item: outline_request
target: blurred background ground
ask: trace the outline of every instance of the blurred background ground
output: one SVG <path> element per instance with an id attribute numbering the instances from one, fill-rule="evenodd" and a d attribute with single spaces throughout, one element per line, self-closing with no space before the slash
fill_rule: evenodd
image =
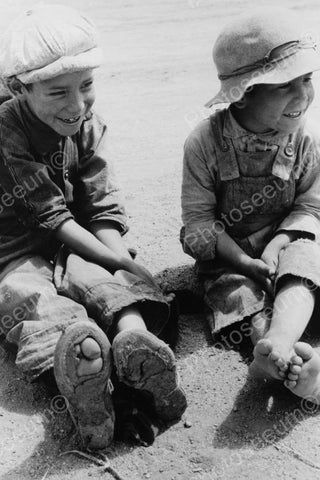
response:
<path id="1" fill-rule="evenodd" d="M 217 89 L 211 57 L 211 48 L 220 26 L 229 19 L 258 4 L 251 0 L 65 0 L 64 3 L 80 9 L 94 20 L 100 29 L 102 45 L 106 52 L 106 62 L 97 75 L 97 109 L 105 118 L 109 127 L 110 156 L 114 161 L 131 221 L 128 243 L 138 248 L 140 260 L 165 284 L 180 288 L 186 284 L 192 262 L 182 251 L 179 244 L 181 163 L 183 142 L 192 128 L 209 113 L 202 106 Z M 271 480 L 320 479 L 319 422 L 318 409 L 303 403 L 277 385 L 247 380 L 247 352 L 219 349 L 213 344 L 203 314 L 180 316 L 180 335 L 177 349 L 178 365 L 188 397 L 189 407 L 183 420 L 158 437 L 152 447 L 132 447 L 119 442 L 110 447 L 108 454 L 113 465 L 126 480 L 179 480 L 252 479 Z M 14 370 L 12 358 L 9 354 L 1 359 L 0 400 L 0 475 L 2 480 L 82 480 L 112 477 L 86 460 L 69 455 L 58 456 L 73 445 L 73 426 L 67 414 L 59 411 L 59 404 L 53 404 L 48 391 L 42 386 L 28 384 L 23 376 Z M 282 0 L 281 5 L 295 9 L 313 25 L 315 34 L 319 36 L 320 3 L 313 1 Z M 0 29 L 4 28 L 22 8 L 26 9 L 39 2 L 28 0 L 1 0 Z M 271 9 L 280 4 L 278 0 L 262 2 Z M 319 102 L 317 98 L 311 111 L 317 116 Z"/>

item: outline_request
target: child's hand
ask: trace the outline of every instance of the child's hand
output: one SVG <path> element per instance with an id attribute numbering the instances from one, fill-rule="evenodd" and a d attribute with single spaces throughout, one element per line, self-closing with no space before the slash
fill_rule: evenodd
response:
<path id="1" fill-rule="evenodd" d="M 255 259 L 251 258 L 246 268 L 246 274 L 251 278 L 259 282 L 263 289 L 268 293 L 273 296 L 273 280 L 275 273 L 275 269 L 269 265 L 261 259 Z"/>
<path id="2" fill-rule="evenodd" d="M 268 265 L 276 271 L 278 267 L 279 258 L 279 254 L 282 249 L 289 243 L 293 241 L 297 238 L 297 232 L 281 232 L 274 237 L 266 246 L 261 256 L 261 260 L 262 260 Z"/>
<path id="3" fill-rule="evenodd" d="M 270 249 L 266 248 L 262 254 L 261 256 L 261 260 L 276 272 L 278 266 L 279 256 L 279 251 L 276 249 Z"/>
<path id="4" fill-rule="evenodd" d="M 134 274 L 153 286 L 158 287 L 158 286 L 150 272 L 144 267 L 141 265 L 130 259 L 126 259 L 124 265 L 123 264 L 123 269 L 128 271 Z"/>

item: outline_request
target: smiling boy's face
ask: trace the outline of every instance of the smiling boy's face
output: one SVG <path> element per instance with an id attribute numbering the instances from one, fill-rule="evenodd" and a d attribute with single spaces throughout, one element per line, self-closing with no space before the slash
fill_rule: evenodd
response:
<path id="1" fill-rule="evenodd" d="M 24 85 L 22 88 L 23 95 L 34 114 L 42 121 L 62 136 L 70 136 L 75 134 L 80 128 L 85 116 L 93 105 L 95 99 L 95 95 L 93 83 L 93 71 L 89 69 L 82 71 L 64 74 L 49 80 L 33 83 L 31 89 L 27 89 Z"/>
<path id="2" fill-rule="evenodd" d="M 246 94 L 243 100 L 243 104 L 238 108 L 235 104 L 232 111 L 235 117 L 242 126 L 248 130 L 257 133 L 261 133 L 275 130 L 281 133 L 290 133 L 295 131 L 299 126 L 304 115 L 314 98 L 314 91 L 312 83 L 312 74 L 309 73 L 284 84 L 261 84 L 255 85 L 253 91 Z"/>

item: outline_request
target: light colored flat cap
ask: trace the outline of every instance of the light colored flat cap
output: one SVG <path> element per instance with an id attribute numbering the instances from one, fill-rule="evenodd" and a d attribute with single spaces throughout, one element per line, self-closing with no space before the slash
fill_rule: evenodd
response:
<path id="1" fill-rule="evenodd" d="M 78 12 L 72 8 L 60 5 L 39 5 L 19 16 L 8 28 L 0 40 L 1 44 L 0 63 L 0 77 L 5 80 L 14 76 L 26 84 L 49 79 L 65 73 L 69 73 L 98 67 L 102 61 L 102 50 L 98 48 L 96 30 L 92 23 Z"/>

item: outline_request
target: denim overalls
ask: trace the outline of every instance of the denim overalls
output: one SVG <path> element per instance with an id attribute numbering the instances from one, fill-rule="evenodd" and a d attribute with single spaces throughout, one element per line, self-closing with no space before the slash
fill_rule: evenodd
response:
<path id="1" fill-rule="evenodd" d="M 279 142 L 280 146 L 276 145 L 276 136 L 267 151 L 240 151 L 235 148 L 233 138 L 222 135 L 226 111 L 220 111 L 210 117 L 211 136 L 214 140 L 215 157 L 217 161 L 216 170 L 209 173 L 216 179 L 215 191 L 217 200 L 216 215 L 218 227 L 224 227 L 226 231 L 250 257 L 259 258 L 281 223 L 288 215 L 293 208 L 296 195 L 296 183 L 301 172 L 295 163 L 298 149 L 302 139 L 303 129 L 287 136 L 287 142 Z M 262 290 L 255 281 L 235 272 L 234 268 L 216 257 L 214 260 L 202 261 L 198 259 L 197 270 L 203 280 L 205 300 L 209 322 L 213 333 L 225 327 L 252 315 L 272 305 L 272 298 Z M 320 261 L 318 244 L 307 238 L 291 243 L 281 252 L 276 284 L 279 278 L 289 274 L 311 279 L 316 285 L 320 285 Z M 208 152 L 208 148 L 202 146 L 203 150 Z M 207 164 L 210 171 L 210 161 Z"/>

